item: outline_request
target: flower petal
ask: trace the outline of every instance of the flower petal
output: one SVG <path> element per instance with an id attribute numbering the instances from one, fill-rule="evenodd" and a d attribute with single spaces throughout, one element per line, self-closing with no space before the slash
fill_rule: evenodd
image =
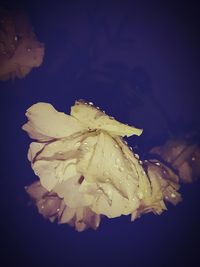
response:
<path id="1" fill-rule="evenodd" d="M 132 198 L 137 188 L 137 179 L 138 181 L 137 171 L 133 170 L 129 162 L 125 157 L 116 141 L 110 136 L 104 132 L 100 132 L 95 145 L 92 150 L 87 151 L 84 156 L 77 164 L 77 170 L 82 173 L 82 174 L 88 182 L 104 183 L 108 183 L 113 185 L 124 197 L 128 198 Z M 86 157 L 87 154 L 90 157 Z"/>
<path id="2" fill-rule="evenodd" d="M 76 101 L 75 105 L 71 107 L 71 115 L 82 123 L 84 124 L 91 129 L 100 129 L 105 131 L 111 134 L 111 135 L 126 136 L 128 137 L 132 135 L 141 135 L 142 131 L 142 130 L 137 128 L 126 125 L 115 120 L 96 108 L 90 105 L 80 102 Z"/>
<path id="3" fill-rule="evenodd" d="M 55 191 L 57 193 L 59 197 L 64 198 L 64 201 L 67 206 L 71 208 L 77 208 L 87 206 L 90 204 L 91 204 L 88 198 L 85 198 L 83 193 L 79 191 L 80 183 L 79 184 L 80 175 L 75 175 L 77 176 L 72 177 L 67 180 L 57 184 L 54 189 L 54 193 Z"/>
<path id="4" fill-rule="evenodd" d="M 55 171 L 59 164 L 59 162 L 57 161 L 50 162 L 42 160 L 38 161 L 36 161 L 32 166 L 33 169 L 36 175 L 39 176 L 42 186 L 49 191 L 51 191 L 55 186 L 58 182 L 58 177 L 56 177 L 56 175 Z"/>
<path id="5" fill-rule="evenodd" d="M 23 130 L 27 131 L 30 137 L 42 141 L 48 141 L 56 138 L 60 138 L 67 137 L 75 133 L 84 131 L 86 128 L 76 119 L 70 116 L 60 112 L 56 111 L 52 105 L 45 103 L 37 103 L 32 106 L 27 110 L 26 115 L 29 120 L 22 128 Z"/>

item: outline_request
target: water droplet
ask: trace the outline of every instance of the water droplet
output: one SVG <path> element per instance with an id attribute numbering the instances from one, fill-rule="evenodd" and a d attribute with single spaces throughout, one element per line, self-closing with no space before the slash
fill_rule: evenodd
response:
<path id="1" fill-rule="evenodd" d="M 174 198 L 176 198 L 176 195 L 173 193 L 171 193 L 171 197 Z"/>
<path id="2" fill-rule="evenodd" d="M 31 52 L 31 48 L 30 47 L 26 49 L 28 50 L 26 51 Z"/>
<path id="3" fill-rule="evenodd" d="M 58 152 L 59 155 L 63 155 L 63 152 L 61 151 Z"/>
<path id="4" fill-rule="evenodd" d="M 87 145 L 88 143 L 87 142 L 83 142 L 83 145 Z"/>
<path id="5" fill-rule="evenodd" d="M 135 158 L 138 159 L 139 159 L 139 155 L 138 154 L 134 154 Z"/>
<path id="6" fill-rule="evenodd" d="M 88 104 L 92 106 L 94 105 L 93 102 L 89 102 Z"/>
<path id="7" fill-rule="evenodd" d="M 114 120 L 114 117 L 110 116 L 109 118 L 112 120 Z"/>
<path id="8" fill-rule="evenodd" d="M 100 189 L 98 189 L 97 192 L 100 193 L 103 191 Z"/>
<path id="9" fill-rule="evenodd" d="M 127 145 L 128 144 L 126 140 L 122 141 L 125 142 L 123 143 Z"/>
<path id="10" fill-rule="evenodd" d="M 41 209 L 44 209 L 44 205 L 43 206 L 42 204 Z"/>
<path id="11" fill-rule="evenodd" d="M 98 106 L 95 108 L 99 110 L 100 109 Z"/>
<path id="12" fill-rule="evenodd" d="M 191 160 L 194 161 L 197 159 L 194 157 L 193 156 Z"/>
<path id="13" fill-rule="evenodd" d="M 162 165 L 158 162 L 154 163 L 158 166 Z"/>
<path id="14" fill-rule="evenodd" d="M 60 210 L 58 207 L 56 211 L 59 212 Z"/>
<path id="15" fill-rule="evenodd" d="M 139 164 L 142 165 L 144 163 L 140 160 L 139 159 Z"/>
<path id="16" fill-rule="evenodd" d="M 18 41 L 18 36 L 15 36 L 14 39 L 16 41 Z"/>
<path id="17" fill-rule="evenodd" d="M 129 149 L 132 151 L 133 149 L 130 145 Z"/>
<path id="18" fill-rule="evenodd" d="M 114 146 L 115 148 L 119 148 L 119 147 L 116 143 Z"/>
<path id="19" fill-rule="evenodd" d="M 108 177 L 106 180 L 106 183 L 109 183 L 110 181 L 110 179 Z"/>
<path id="20" fill-rule="evenodd" d="M 141 199 L 143 198 L 143 193 L 142 192 L 138 192 L 138 198 Z"/>

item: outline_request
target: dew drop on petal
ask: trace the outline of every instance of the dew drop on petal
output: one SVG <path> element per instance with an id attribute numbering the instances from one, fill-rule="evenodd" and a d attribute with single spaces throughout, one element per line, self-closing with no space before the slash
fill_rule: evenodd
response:
<path id="1" fill-rule="evenodd" d="M 171 193 L 171 197 L 174 198 L 176 198 L 176 195 L 173 193 Z"/>
<path id="2" fill-rule="evenodd" d="M 138 192 L 138 198 L 141 199 L 143 198 L 143 193 L 142 192 Z"/>

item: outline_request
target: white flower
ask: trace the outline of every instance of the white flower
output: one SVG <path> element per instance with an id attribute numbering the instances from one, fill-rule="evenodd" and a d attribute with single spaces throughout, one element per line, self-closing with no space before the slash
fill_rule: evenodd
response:
<path id="1" fill-rule="evenodd" d="M 100 220 L 100 215 L 105 215 L 110 218 L 119 217 L 117 216 L 132 214 L 132 219 L 139 216 L 139 213 L 151 211 L 159 213 L 166 208 L 163 201 L 164 193 L 162 186 L 158 181 L 158 177 L 153 175 L 149 178 L 141 165 L 138 161 L 138 156 L 133 154 L 121 137 L 141 134 L 142 130 L 125 125 L 108 116 L 103 112 L 91 105 L 81 102 L 76 102 L 71 109 L 71 116 L 57 111 L 50 104 L 44 103 L 37 103 L 28 109 L 26 115 L 29 121 L 22 127 L 28 134 L 32 138 L 37 140 L 31 143 L 28 154 L 28 158 L 36 175 L 40 178 L 41 186 L 47 190 L 51 194 L 55 194 L 74 215 L 77 212 L 76 216 L 84 217 L 86 213 L 94 215 Z M 46 202 L 38 196 L 37 205 L 40 213 L 47 217 L 51 218 L 56 206 L 52 197 Z M 79 229 L 75 224 L 76 229 L 84 230 L 88 223 L 84 223 Z M 46 212 L 44 212 L 45 205 L 49 207 Z M 56 215 L 61 224 L 63 221 Z"/>

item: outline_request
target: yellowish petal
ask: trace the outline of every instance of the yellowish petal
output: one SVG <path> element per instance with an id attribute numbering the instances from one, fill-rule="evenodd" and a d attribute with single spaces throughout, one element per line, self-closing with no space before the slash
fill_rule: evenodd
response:
<path id="1" fill-rule="evenodd" d="M 129 126 L 119 122 L 116 120 L 110 117 L 98 109 L 90 105 L 82 103 L 77 101 L 74 106 L 71 107 L 71 115 L 82 123 L 88 127 L 93 130 L 96 129 L 100 129 L 105 131 L 111 134 L 111 135 L 126 136 L 128 137 L 132 135 L 141 135 L 142 131 L 143 130 L 133 127 Z"/>
<path id="2" fill-rule="evenodd" d="M 78 120 L 70 116 L 60 112 L 56 111 L 53 106 L 47 103 L 37 103 L 32 106 L 27 110 L 26 115 L 29 121 L 21 128 L 26 131 L 27 131 L 30 137 L 42 141 L 48 141 L 54 139 L 60 138 L 67 137 L 75 133 L 84 131 L 85 130 Z"/>

